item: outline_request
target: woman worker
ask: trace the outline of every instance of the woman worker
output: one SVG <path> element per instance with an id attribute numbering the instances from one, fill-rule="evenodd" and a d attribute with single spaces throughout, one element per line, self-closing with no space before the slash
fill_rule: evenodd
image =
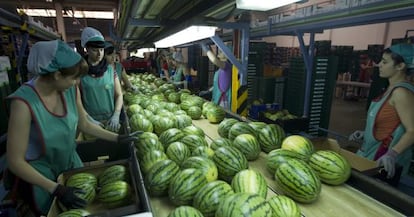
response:
<path id="1" fill-rule="evenodd" d="M 7 98 L 11 103 L 10 116 L 8 128 L 7 151 L 6 155 L 8 167 L 6 176 L 12 193 L 21 197 L 30 206 L 31 210 L 36 216 L 47 215 L 50 206 L 54 195 L 65 206 L 69 208 L 79 208 L 85 206 L 86 202 L 78 197 L 75 193 L 82 193 L 80 189 L 76 189 L 57 184 L 57 177 L 64 171 L 82 166 L 82 162 L 77 153 L 75 140 L 77 129 L 108 141 L 117 141 L 121 144 L 127 144 L 136 139 L 132 136 L 119 135 L 103 129 L 88 121 L 86 113 L 81 102 L 79 90 L 76 86 L 81 76 L 87 73 L 88 67 L 84 59 L 63 42 L 58 40 L 43 42 L 37 42 L 31 49 L 28 59 L 27 69 L 38 76 L 24 84 Z"/>
<path id="2" fill-rule="evenodd" d="M 138 90 L 136 86 L 132 85 L 128 78 L 128 76 L 126 72 L 121 63 L 117 62 L 116 59 L 118 55 L 115 51 L 115 48 L 111 42 L 105 42 L 105 46 L 104 50 L 105 58 L 109 66 L 112 66 L 116 73 L 118 78 L 122 81 L 125 86 L 125 88 L 134 91 Z"/>
<path id="3" fill-rule="evenodd" d="M 87 52 L 86 60 L 87 60 L 89 67 L 88 74 L 81 78 L 80 87 L 82 97 L 82 101 L 85 109 L 94 121 L 96 123 L 101 123 L 105 125 L 112 131 L 117 132 L 120 127 L 119 121 L 120 117 L 120 113 L 123 105 L 123 97 L 120 82 L 116 73 L 113 67 L 108 65 L 107 61 L 104 58 L 104 52 L 105 42 L 101 33 L 97 30 L 91 27 L 87 27 L 82 31 L 81 38 L 81 45 L 86 48 Z"/>
<path id="4" fill-rule="evenodd" d="M 363 144 L 357 154 L 371 160 L 375 160 L 379 166 L 383 166 L 389 179 L 395 175 L 395 164 L 397 163 L 403 167 L 402 175 L 407 174 L 412 157 L 414 140 L 414 85 L 407 80 L 407 76 L 414 71 L 414 45 L 408 44 L 399 44 L 390 47 L 384 51 L 381 62 L 379 64 L 380 77 L 387 78 L 389 82 L 389 86 L 384 94 L 371 102 L 368 112 L 367 121 L 365 131 L 356 131 L 350 135 L 350 140 L 363 140 Z"/>
<path id="5" fill-rule="evenodd" d="M 214 74 L 213 85 L 208 91 L 201 91 L 199 95 L 204 95 L 208 93 L 208 92 L 212 92 L 212 101 L 216 104 L 221 106 L 227 109 L 231 109 L 231 85 L 232 65 L 227 59 L 223 53 L 219 51 L 219 55 L 216 57 L 215 55 L 208 47 L 205 43 L 201 43 L 201 48 L 207 55 L 210 61 L 219 68 Z"/>
<path id="6" fill-rule="evenodd" d="M 170 78 L 172 83 L 177 86 L 186 88 L 187 90 L 187 81 L 188 69 L 185 64 L 183 56 L 181 52 L 174 52 L 173 57 L 173 64 L 177 67 L 175 68 L 175 72 Z"/>

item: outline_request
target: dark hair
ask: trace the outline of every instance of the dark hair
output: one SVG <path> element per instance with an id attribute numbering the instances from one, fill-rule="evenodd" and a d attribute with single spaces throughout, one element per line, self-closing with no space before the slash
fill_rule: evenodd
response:
<path id="1" fill-rule="evenodd" d="M 73 75 L 76 77 L 80 77 L 87 74 L 89 70 L 89 67 L 85 59 L 81 58 L 81 59 L 78 63 L 71 67 L 67 68 L 63 68 L 59 70 L 64 77 Z"/>
<path id="2" fill-rule="evenodd" d="M 115 49 L 115 48 L 111 46 L 109 47 L 108 47 L 104 49 L 104 53 L 105 55 L 109 55 L 114 53 Z"/>
<path id="3" fill-rule="evenodd" d="M 384 53 L 389 54 L 391 55 L 391 59 L 394 61 L 394 65 L 397 65 L 401 63 L 405 63 L 404 58 L 400 55 L 394 52 L 389 48 L 388 48 L 384 50 Z M 410 68 L 406 67 L 407 71 L 406 69 L 406 74 L 409 75 L 412 73 L 414 73 L 414 68 Z"/>

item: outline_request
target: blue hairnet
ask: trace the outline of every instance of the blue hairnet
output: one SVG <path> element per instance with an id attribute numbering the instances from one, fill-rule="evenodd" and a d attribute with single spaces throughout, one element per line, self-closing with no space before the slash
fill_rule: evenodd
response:
<path id="1" fill-rule="evenodd" d="M 103 36 L 101 33 L 101 32 L 94 28 L 90 27 L 87 27 L 82 31 L 81 36 L 81 45 L 82 47 L 86 47 L 86 44 L 89 42 L 93 44 L 94 46 L 95 47 L 104 48 L 105 44 L 105 41 Z"/>
<path id="2" fill-rule="evenodd" d="M 29 72 L 30 72 L 42 75 L 43 74 L 53 73 L 63 68 L 69 68 L 77 64 L 82 58 L 80 54 L 76 52 L 64 42 L 60 40 L 54 40 L 52 41 L 41 41 L 34 44 L 31 49 L 28 58 L 27 67 Z"/>
<path id="3" fill-rule="evenodd" d="M 414 45 L 410 44 L 398 44 L 390 47 L 390 49 L 392 52 L 397 54 L 403 57 L 404 61 L 407 66 L 407 68 L 411 69 L 414 68 Z"/>

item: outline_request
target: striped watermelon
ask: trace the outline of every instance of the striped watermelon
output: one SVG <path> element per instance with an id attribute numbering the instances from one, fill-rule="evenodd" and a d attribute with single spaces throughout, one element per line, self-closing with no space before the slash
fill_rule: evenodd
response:
<path id="1" fill-rule="evenodd" d="M 206 115 L 209 122 L 214 124 L 219 123 L 225 118 L 226 113 L 223 109 L 223 108 L 219 106 L 215 106 L 208 109 Z"/>
<path id="2" fill-rule="evenodd" d="M 93 187 L 97 187 L 97 179 L 95 175 L 90 173 L 83 172 L 81 173 L 77 173 L 69 177 L 66 181 L 66 186 L 71 187 L 84 188 L 81 186 L 86 185 L 92 185 Z"/>
<path id="3" fill-rule="evenodd" d="M 175 92 L 173 92 L 169 94 L 168 97 L 167 97 L 170 102 L 173 102 L 178 104 L 179 102 L 180 104 L 180 94 Z"/>
<path id="4" fill-rule="evenodd" d="M 257 135 L 258 135 L 259 131 L 266 126 L 267 126 L 267 124 L 263 122 L 255 121 L 247 123 L 250 125 L 248 126 L 250 126 L 255 130 Z"/>
<path id="5" fill-rule="evenodd" d="M 259 131 L 258 140 L 260 144 L 263 151 L 267 153 L 275 149 L 277 149 L 281 147 L 281 143 L 285 137 L 285 133 L 283 129 L 279 125 L 273 124 L 268 124 L 268 125 L 264 127 Z"/>
<path id="6" fill-rule="evenodd" d="M 143 110 L 143 109 L 140 105 L 136 104 L 132 104 L 128 106 L 127 110 L 127 114 L 129 117 L 133 117 L 131 116 L 137 113 L 141 113 Z"/>
<path id="7" fill-rule="evenodd" d="M 232 141 L 226 138 L 218 138 L 214 140 L 213 140 L 210 145 L 210 147 L 214 150 L 215 150 L 220 147 L 225 146 L 232 146 Z"/>
<path id="8" fill-rule="evenodd" d="M 146 154 L 152 150 L 158 150 L 164 152 L 164 147 L 158 139 L 150 138 L 146 138 L 142 140 L 140 140 L 138 144 L 135 144 L 136 150 L 137 148 L 136 154 L 139 159 L 142 159 L 144 156 Z"/>
<path id="9" fill-rule="evenodd" d="M 191 150 L 184 144 L 180 142 L 174 142 L 170 144 L 167 149 L 166 154 L 170 160 L 174 161 L 176 164 L 180 166 L 185 160 L 191 156 Z"/>
<path id="10" fill-rule="evenodd" d="M 224 201 L 220 203 L 216 212 L 215 217 L 272 217 L 272 209 L 265 199 L 255 194 L 243 193 L 236 193 L 226 197 Z"/>
<path id="11" fill-rule="evenodd" d="M 213 161 L 205 157 L 197 156 L 187 158 L 182 164 L 181 167 L 184 169 L 190 168 L 199 169 L 205 175 L 207 182 L 209 182 L 217 180 L 218 175 L 218 171 L 216 166 Z"/>
<path id="12" fill-rule="evenodd" d="M 205 134 L 203 130 L 199 127 L 193 125 L 189 125 L 191 126 L 188 126 L 183 129 L 182 128 L 182 132 L 186 134 L 187 135 L 197 135 L 203 138 L 205 137 Z"/>
<path id="13" fill-rule="evenodd" d="M 246 157 L 237 149 L 233 147 L 227 146 L 223 146 L 215 150 L 215 154 L 213 156 L 213 160 L 217 167 L 219 173 L 219 177 L 223 180 L 230 182 L 234 175 L 238 173 L 240 171 L 248 168 L 248 163 Z"/>
<path id="14" fill-rule="evenodd" d="M 337 153 L 333 151 L 327 150 L 321 150 L 312 154 L 309 160 L 309 164 L 318 175 L 322 182 L 332 185 L 341 185 L 350 177 L 351 173 L 351 167 L 348 161 L 344 157 Z"/>
<path id="15" fill-rule="evenodd" d="M 179 141 L 186 135 L 180 130 L 176 128 L 171 128 L 161 133 L 159 137 L 159 141 L 163 144 L 165 150 L 166 148 L 167 150 L 168 145 L 174 142 Z"/>
<path id="16" fill-rule="evenodd" d="M 239 150 L 246 156 L 247 160 L 252 161 L 250 160 L 255 160 L 258 158 L 261 151 L 260 146 L 258 142 L 254 136 L 249 134 L 239 134 L 234 140 L 232 144 L 232 146 L 238 149 Z"/>
<path id="17" fill-rule="evenodd" d="M 123 181 L 116 181 L 107 184 L 103 186 L 102 187 L 98 194 L 97 199 L 102 202 L 108 207 L 111 208 L 119 207 L 123 205 L 127 204 L 131 202 L 131 188 L 127 182 Z"/>
<path id="18" fill-rule="evenodd" d="M 82 217 L 89 216 L 91 213 L 84 209 L 73 209 L 66 211 L 59 214 L 57 217 Z"/>
<path id="19" fill-rule="evenodd" d="M 239 122 L 232 125 L 229 131 L 228 137 L 226 137 L 232 141 L 239 135 L 244 134 L 250 134 L 254 136 L 256 136 L 255 130 L 245 122 Z"/>
<path id="20" fill-rule="evenodd" d="M 148 172 L 145 177 L 145 186 L 148 190 L 151 196 L 162 196 L 167 195 L 169 185 L 173 179 L 179 171 L 179 167 L 174 161 L 167 159 L 166 160 L 162 160 L 155 163 Z"/>
<path id="21" fill-rule="evenodd" d="M 307 159 L 309 159 L 311 155 L 312 155 L 314 151 L 314 147 L 311 141 L 305 137 L 298 135 L 293 135 L 286 137 L 283 141 L 281 147 L 283 149 L 290 150 L 298 153 Z"/>
<path id="22" fill-rule="evenodd" d="M 277 149 L 270 151 L 266 157 L 266 167 L 273 177 L 277 169 L 281 164 L 286 162 L 288 160 L 293 158 L 303 160 L 305 160 L 302 155 L 292 151 L 284 149 Z"/>
<path id="23" fill-rule="evenodd" d="M 181 206 L 176 208 L 167 216 L 170 217 L 204 217 L 202 213 L 198 210 L 193 207 L 189 206 Z"/>
<path id="24" fill-rule="evenodd" d="M 189 147 L 192 152 L 195 148 L 196 148 L 200 146 L 204 146 L 208 147 L 208 144 L 204 137 L 201 137 L 197 135 L 186 135 L 179 141 L 183 143 L 188 147 Z"/>
<path id="25" fill-rule="evenodd" d="M 225 118 L 218 126 L 218 134 L 223 138 L 228 138 L 228 133 L 231 127 L 232 126 L 236 123 L 240 122 L 239 121 L 233 118 Z"/>
<path id="26" fill-rule="evenodd" d="M 189 168 L 190 169 L 185 169 L 179 172 L 176 176 L 171 182 L 169 187 L 169 191 L 168 193 L 170 201 L 177 206 L 182 205 L 188 205 L 192 204 L 195 195 L 207 182 L 206 178 L 202 171 L 197 169 Z"/>
<path id="27" fill-rule="evenodd" d="M 177 126 L 178 129 L 182 129 L 184 128 L 192 125 L 192 121 L 191 117 L 185 114 L 176 114 Z M 186 112 L 184 111 L 183 111 L 184 113 Z"/>
<path id="28" fill-rule="evenodd" d="M 192 106 L 188 108 L 187 112 L 188 116 L 190 116 L 193 120 L 197 120 L 200 119 L 202 112 L 201 108 L 197 106 Z"/>
<path id="29" fill-rule="evenodd" d="M 84 184 L 81 189 L 85 192 L 79 193 L 75 193 L 78 197 L 83 199 L 89 204 L 94 200 L 96 195 L 95 186 L 94 186 L 91 184 Z"/>
<path id="30" fill-rule="evenodd" d="M 137 119 L 133 118 L 135 119 L 130 120 L 130 126 L 133 132 L 134 131 L 152 132 L 153 132 L 153 125 L 150 120 L 149 120 L 145 118 L 141 118 Z M 136 117 L 135 115 L 134 117 Z"/>
<path id="31" fill-rule="evenodd" d="M 176 122 L 171 118 L 167 117 L 162 117 L 161 115 L 161 117 L 157 119 L 157 120 L 153 122 L 154 130 L 157 135 L 159 135 L 163 132 L 171 128 L 174 128 L 176 126 Z"/>
<path id="32" fill-rule="evenodd" d="M 184 115 L 188 116 L 186 111 L 180 109 L 180 110 L 175 111 L 174 114 L 177 115 Z"/>
<path id="33" fill-rule="evenodd" d="M 174 103 L 170 103 L 172 102 L 168 103 L 167 103 L 165 107 L 165 109 L 169 111 L 174 113 L 176 111 L 180 110 L 180 106 L 178 104 Z"/>
<path id="34" fill-rule="evenodd" d="M 143 140 L 147 138 L 153 138 L 158 140 L 158 136 L 154 133 L 150 132 L 144 132 L 138 136 L 140 142 L 140 140 Z"/>
<path id="35" fill-rule="evenodd" d="M 275 176 L 276 184 L 283 193 L 296 201 L 304 203 L 311 203 L 317 199 L 321 191 L 321 182 L 319 178 L 312 168 L 303 161 L 295 159 L 291 159 L 286 162 L 280 165 L 276 171 Z"/>
<path id="36" fill-rule="evenodd" d="M 209 147 L 205 146 L 200 146 L 196 148 L 195 148 L 192 153 L 192 156 L 200 156 L 205 157 L 211 159 L 214 154 L 214 150 Z"/>
<path id="37" fill-rule="evenodd" d="M 266 198 L 267 194 L 267 183 L 265 179 L 261 173 L 255 171 L 250 169 L 246 169 L 239 172 L 234 176 L 232 180 L 231 185 L 235 193 L 245 193 L 256 194 L 264 198 Z"/>
<path id="38" fill-rule="evenodd" d="M 152 150 L 145 154 L 140 163 L 141 168 L 143 173 L 146 174 L 150 170 L 153 165 L 159 161 L 163 160 L 168 159 L 167 155 L 163 152 L 158 150 Z"/>
<path id="39" fill-rule="evenodd" d="M 148 117 L 154 116 L 154 113 L 148 110 L 144 109 L 142 112 L 143 115 L 149 120 L 151 119 Z"/>
<path id="40" fill-rule="evenodd" d="M 281 195 L 276 195 L 278 196 L 274 196 L 268 200 L 268 202 L 272 209 L 273 213 L 273 217 L 301 217 L 301 214 L 299 206 L 291 199 L 288 197 Z"/>
<path id="41" fill-rule="evenodd" d="M 123 181 L 128 180 L 128 172 L 126 167 L 122 165 L 114 165 L 105 169 L 98 177 L 98 182 L 99 186 L 103 186 L 109 183 L 121 180 Z"/>
<path id="42" fill-rule="evenodd" d="M 193 206 L 202 212 L 205 217 L 214 217 L 216 211 L 219 205 L 224 199 L 226 197 L 235 193 L 229 184 L 220 180 L 216 181 L 210 182 L 201 188 L 194 197 Z"/>

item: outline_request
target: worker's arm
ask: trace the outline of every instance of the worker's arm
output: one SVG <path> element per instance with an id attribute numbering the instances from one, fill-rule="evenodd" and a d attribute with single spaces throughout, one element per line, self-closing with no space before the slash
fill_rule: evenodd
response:
<path id="1" fill-rule="evenodd" d="M 31 122 L 32 120 L 30 111 L 27 104 L 20 100 L 13 100 L 11 104 L 11 112 L 8 126 L 7 143 L 7 152 L 6 152 L 8 167 L 14 174 L 22 179 L 27 182 L 40 187 L 51 193 L 56 189 L 57 183 L 47 178 L 40 173 L 35 169 L 26 161 L 25 156 L 28 147 L 30 128 Z"/>

